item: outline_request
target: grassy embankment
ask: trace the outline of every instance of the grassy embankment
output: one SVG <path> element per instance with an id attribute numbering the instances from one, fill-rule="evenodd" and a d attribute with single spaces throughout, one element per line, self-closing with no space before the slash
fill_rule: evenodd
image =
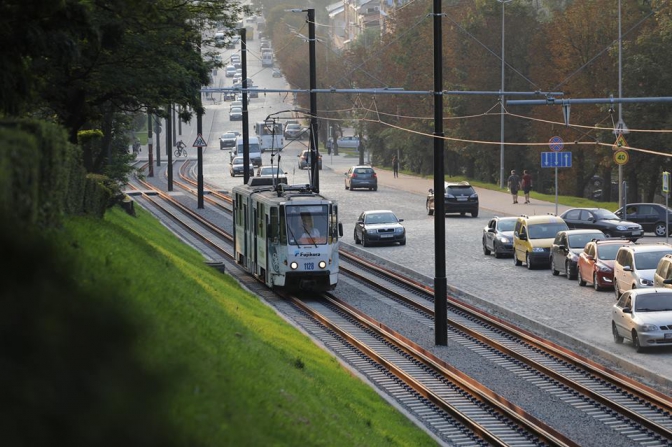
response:
<path id="1" fill-rule="evenodd" d="M 77 276 L 90 287 L 114 287 L 124 306 L 143 327 L 137 345 L 139 356 L 152 369 L 173 378 L 168 389 L 169 412 L 180 430 L 204 445 L 293 445 L 359 446 L 394 445 L 420 446 L 436 444 L 428 435 L 413 425 L 372 390 L 342 367 L 334 357 L 324 352 L 257 298 L 244 290 L 230 277 L 204 264 L 201 255 L 181 242 L 148 213 L 138 209 L 138 218 L 133 218 L 114 208 L 102 222 L 83 218 L 69 218 L 60 245 L 80 259 Z"/>

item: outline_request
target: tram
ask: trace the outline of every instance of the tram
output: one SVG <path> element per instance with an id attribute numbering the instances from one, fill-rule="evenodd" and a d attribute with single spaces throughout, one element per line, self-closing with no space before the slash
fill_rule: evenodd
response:
<path id="1" fill-rule="evenodd" d="M 234 221 L 234 242 L 236 262 L 270 287 L 291 290 L 325 291 L 334 289 L 337 284 L 339 269 L 338 240 L 343 234 L 343 228 L 338 219 L 338 206 L 336 202 L 312 191 L 308 185 L 288 185 L 276 182 L 276 185 L 260 186 L 244 185 L 233 187 Z"/>

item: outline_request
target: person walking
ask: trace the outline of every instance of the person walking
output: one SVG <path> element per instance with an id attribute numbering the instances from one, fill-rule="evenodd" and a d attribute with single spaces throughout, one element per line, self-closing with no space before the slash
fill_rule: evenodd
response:
<path id="1" fill-rule="evenodd" d="M 396 155 L 394 155 L 392 160 L 392 164 L 393 168 L 394 178 L 398 178 L 399 163 L 398 159 Z"/>
<path id="2" fill-rule="evenodd" d="M 512 196 L 513 204 L 518 204 L 518 190 L 520 189 L 521 183 L 520 177 L 517 175 L 515 170 L 512 170 L 509 179 L 508 177 L 507 185 Z"/>
<path id="3" fill-rule="evenodd" d="M 532 177 L 529 173 L 527 169 L 523 171 L 522 181 L 521 183 L 524 194 L 525 200 L 525 204 L 529 204 L 530 202 L 530 196 L 529 198 L 530 191 L 532 187 Z"/>

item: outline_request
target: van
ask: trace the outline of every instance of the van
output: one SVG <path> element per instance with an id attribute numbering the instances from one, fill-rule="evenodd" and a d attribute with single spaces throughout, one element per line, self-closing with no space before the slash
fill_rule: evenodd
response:
<path id="1" fill-rule="evenodd" d="M 248 137 L 249 145 L 249 159 L 252 164 L 256 167 L 262 166 L 262 158 L 261 154 L 260 143 L 258 137 Z M 231 151 L 231 161 L 237 155 L 243 155 L 243 150 L 244 145 L 242 137 L 237 137 L 235 147 Z"/>
<path id="2" fill-rule="evenodd" d="M 551 215 L 539 215 L 537 216 L 522 216 L 518 218 L 514 228 L 513 241 L 513 254 L 514 264 L 519 267 L 524 261 L 528 269 L 532 269 L 540 265 L 547 267 L 550 266 L 551 259 L 550 258 L 551 248 L 558 232 L 569 229 L 567 225 L 563 219 L 557 216 Z"/>
<path id="3" fill-rule="evenodd" d="M 270 51 L 263 51 L 261 59 L 263 68 L 264 67 L 272 67 L 273 65 L 273 53 Z"/>
<path id="4" fill-rule="evenodd" d="M 672 254 L 672 245 L 661 243 L 656 244 L 639 244 L 621 247 L 617 253 L 614 263 L 614 286 L 616 298 L 620 298 L 621 294 L 632 289 L 654 287 L 654 275 L 661 260 L 665 255 Z"/>

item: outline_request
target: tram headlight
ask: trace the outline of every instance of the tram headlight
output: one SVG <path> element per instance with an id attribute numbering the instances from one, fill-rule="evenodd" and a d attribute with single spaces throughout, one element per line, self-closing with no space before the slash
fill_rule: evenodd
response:
<path id="1" fill-rule="evenodd" d="M 327 264 L 326 263 L 325 261 L 320 261 L 318 264 L 319 268 L 321 269 L 325 269 Z"/>
<path id="2" fill-rule="evenodd" d="M 298 267 L 298 263 L 294 261 L 290 263 L 290 267 L 292 270 L 296 270 Z"/>

